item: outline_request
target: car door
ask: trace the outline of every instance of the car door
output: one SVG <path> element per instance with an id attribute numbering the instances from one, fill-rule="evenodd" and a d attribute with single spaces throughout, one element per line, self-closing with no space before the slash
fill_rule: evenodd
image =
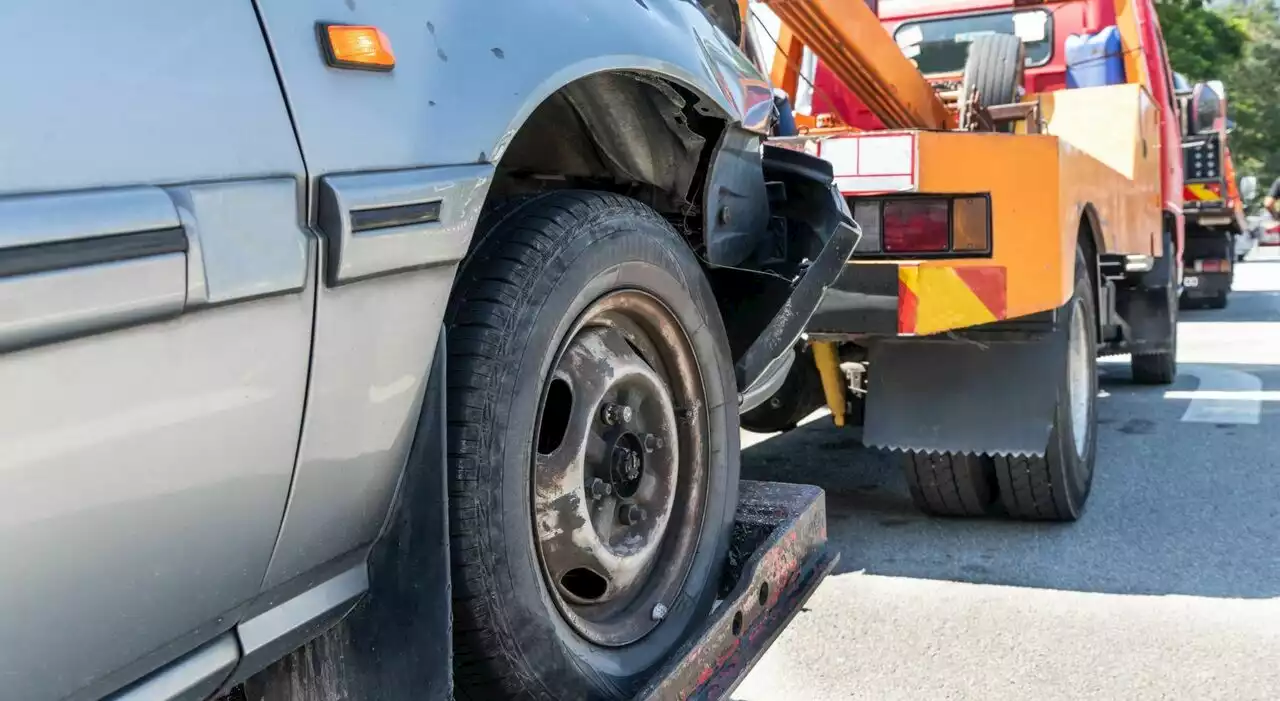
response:
<path id="1" fill-rule="evenodd" d="M 97 698 L 231 629 L 239 610 L 260 591 L 290 488 L 303 408 L 314 300 L 314 243 L 304 227 L 301 157 L 251 0 L 151 0 L 11 0 L 0 4 L 0 26 L 22 29 L 6 33 L 0 116 L 0 681 L 0 697 L 25 700 Z"/>

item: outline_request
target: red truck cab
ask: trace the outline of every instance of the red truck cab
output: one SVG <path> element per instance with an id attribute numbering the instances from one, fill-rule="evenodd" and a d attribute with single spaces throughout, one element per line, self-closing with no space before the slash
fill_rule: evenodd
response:
<path id="1" fill-rule="evenodd" d="M 1126 82 L 1144 84 L 1159 107 L 1162 133 L 1161 154 L 1163 209 L 1166 219 L 1166 231 L 1172 234 L 1179 256 L 1183 249 L 1184 229 L 1182 214 L 1183 183 L 1180 122 L 1171 69 L 1152 0 L 1121 3 L 1116 0 L 1068 0 L 1064 2 L 1028 2 L 1024 0 L 881 0 L 876 11 L 885 27 L 929 81 L 943 89 L 959 88 L 967 55 L 968 38 L 987 33 L 1011 33 L 1022 37 L 1026 52 L 1025 89 L 1028 95 L 1068 89 L 1067 37 L 1093 34 L 1113 25 L 1118 26 L 1124 43 Z M 884 126 L 819 60 L 813 73 L 812 114 L 833 114 L 840 122 L 862 130 L 882 130 Z"/>

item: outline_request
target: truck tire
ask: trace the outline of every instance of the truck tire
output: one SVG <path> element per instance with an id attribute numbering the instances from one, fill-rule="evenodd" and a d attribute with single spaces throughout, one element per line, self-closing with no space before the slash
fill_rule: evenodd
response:
<path id="1" fill-rule="evenodd" d="M 961 94 L 961 115 L 967 112 L 962 108 L 976 91 L 976 103 L 982 107 L 1020 102 L 1019 90 L 1023 87 L 1025 66 L 1025 48 L 1018 37 L 1010 34 L 990 34 L 976 37 L 970 44 L 963 74 Z M 1012 132 L 1014 123 L 1007 123 L 999 127 L 999 131 Z M 968 124 L 961 124 L 961 128 L 968 128 Z"/>
<path id="2" fill-rule="evenodd" d="M 741 426 L 746 430 L 759 433 L 785 432 L 794 429 L 802 419 L 825 404 L 821 381 L 809 345 L 796 352 L 797 356 L 783 384 L 775 395 L 759 406 L 741 415 Z"/>
<path id="3" fill-rule="evenodd" d="M 1184 306 L 1180 303 L 1176 280 L 1176 262 L 1165 266 L 1168 271 L 1168 277 L 1163 288 L 1166 299 L 1166 320 L 1169 325 L 1170 349 L 1153 353 L 1136 353 L 1131 356 L 1131 374 L 1135 383 L 1150 385 L 1170 385 L 1176 380 L 1177 372 L 1178 310 Z M 1165 251 L 1173 251 L 1173 241 L 1171 236 L 1165 235 Z"/>
<path id="4" fill-rule="evenodd" d="M 1209 309 L 1213 309 L 1217 310 L 1224 309 L 1228 306 L 1229 298 L 1229 291 L 1224 290 L 1218 292 L 1213 296 L 1206 299 L 1206 305 Z"/>
<path id="5" fill-rule="evenodd" d="M 994 465 L 990 457 L 972 454 L 920 452 L 913 451 L 902 454 L 901 463 L 913 501 L 922 512 L 938 516 L 983 516 L 990 512 L 994 499 Z"/>
<path id="6" fill-rule="evenodd" d="M 1065 308 L 1067 350 L 1063 366 L 1059 371 L 1059 388 L 1049 440 L 1044 456 L 996 455 L 993 460 L 1002 504 L 1011 517 L 1031 520 L 1074 521 L 1082 515 L 1091 487 L 1096 455 L 1097 427 L 1096 402 L 1098 393 L 1096 324 L 1093 285 L 1083 253 L 1077 249 L 1074 293 Z"/>
<path id="7" fill-rule="evenodd" d="M 740 459 L 737 396 L 729 345 L 712 291 L 692 251 L 660 215 L 635 200 L 608 193 L 560 190 L 496 209 L 478 227 L 476 245 L 463 263 L 446 314 L 448 349 L 448 454 L 456 696 L 460 699 L 628 699 L 711 609 L 725 561 L 736 507 Z"/>

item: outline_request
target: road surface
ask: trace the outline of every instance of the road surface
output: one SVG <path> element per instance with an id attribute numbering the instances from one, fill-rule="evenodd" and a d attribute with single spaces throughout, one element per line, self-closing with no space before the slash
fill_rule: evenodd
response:
<path id="1" fill-rule="evenodd" d="M 1013 700 L 1280 699 L 1280 259 L 1270 252 L 1254 252 L 1256 260 L 1240 265 L 1229 309 L 1181 313 L 1178 381 L 1170 388 L 1137 387 L 1130 382 L 1127 357 L 1103 361 L 1097 472 L 1087 514 L 1073 525 L 932 519 L 913 510 L 902 478 L 885 457 L 865 450 L 823 417 L 779 437 L 744 434 L 744 478 L 817 483 L 827 490 L 830 542 L 842 551 L 841 564 L 734 694 L 736 701 L 951 699 Z"/>

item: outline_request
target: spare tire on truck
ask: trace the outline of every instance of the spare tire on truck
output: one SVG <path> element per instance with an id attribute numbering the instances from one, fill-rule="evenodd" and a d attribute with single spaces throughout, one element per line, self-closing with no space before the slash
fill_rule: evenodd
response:
<path id="1" fill-rule="evenodd" d="M 1025 47 L 1017 36 L 1006 34 L 990 34 L 976 37 L 970 44 L 964 69 L 960 99 L 961 129 L 970 129 L 968 111 L 963 107 L 972 100 L 980 107 L 1015 103 L 1020 101 L 1025 71 Z M 1014 123 L 1010 122 L 997 127 L 999 131 L 1012 132 Z"/>
<path id="2" fill-rule="evenodd" d="M 448 452 L 456 697 L 462 699 L 613 699 L 630 697 L 709 612 L 725 561 L 738 492 L 739 452 L 737 394 L 727 336 L 709 284 L 692 251 L 659 214 L 634 200 L 607 193 L 561 190 L 495 208 L 477 231 L 478 242 L 464 262 L 446 314 L 448 346 Z"/>

